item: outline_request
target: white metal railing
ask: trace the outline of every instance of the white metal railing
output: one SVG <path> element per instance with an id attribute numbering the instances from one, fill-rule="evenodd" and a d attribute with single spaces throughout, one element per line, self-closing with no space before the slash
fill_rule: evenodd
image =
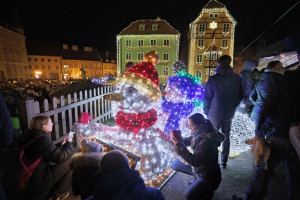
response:
<path id="1" fill-rule="evenodd" d="M 108 120 L 112 115 L 111 106 L 111 102 L 105 101 L 103 98 L 103 96 L 110 93 L 114 90 L 114 86 L 104 86 L 104 87 L 82 92 L 81 90 L 79 93 L 79 97 L 76 92 L 72 97 L 69 93 L 66 99 L 64 95 L 58 100 L 55 96 L 50 103 L 46 98 L 41 105 L 38 101 L 30 100 L 26 100 L 26 106 L 27 122 L 28 128 L 32 118 L 36 116 L 42 115 L 46 115 L 52 118 L 54 125 L 53 133 L 52 139 L 57 140 L 68 133 L 72 128 L 75 121 L 78 121 L 78 115 L 82 112 L 87 112 L 96 122 Z"/>

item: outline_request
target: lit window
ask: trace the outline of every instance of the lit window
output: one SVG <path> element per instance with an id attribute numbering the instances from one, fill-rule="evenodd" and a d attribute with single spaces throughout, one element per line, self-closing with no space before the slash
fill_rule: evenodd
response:
<path id="1" fill-rule="evenodd" d="M 145 30 L 145 24 L 139 24 L 139 30 Z"/>
<path id="2" fill-rule="evenodd" d="M 199 33 L 204 33 L 205 31 L 206 26 L 205 23 L 200 23 L 199 26 Z"/>
<path id="3" fill-rule="evenodd" d="M 158 24 L 152 24 L 152 30 L 158 30 Z"/>
<path id="4" fill-rule="evenodd" d="M 227 39 L 223 39 L 222 42 L 222 46 L 223 48 L 227 48 L 228 46 L 228 40 Z"/>
<path id="5" fill-rule="evenodd" d="M 170 44 L 170 40 L 164 40 L 164 46 L 169 46 Z"/>
<path id="6" fill-rule="evenodd" d="M 202 54 L 198 54 L 196 58 L 196 61 L 198 64 L 203 62 L 203 55 Z"/>
<path id="7" fill-rule="evenodd" d="M 168 76 L 169 74 L 169 69 L 168 68 L 164 68 L 163 71 L 163 75 Z"/>
<path id="8" fill-rule="evenodd" d="M 217 60 L 219 56 L 219 53 L 216 51 L 210 51 L 212 52 L 209 51 L 207 52 L 206 53 L 206 60 Z"/>
<path id="9" fill-rule="evenodd" d="M 138 60 L 143 60 L 144 58 L 144 53 L 138 53 Z"/>
<path id="10" fill-rule="evenodd" d="M 131 60 L 131 53 L 126 53 L 126 60 Z"/>
<path id="11" fill-rule="evenodd" d="M 204 48 L 204 39 L 199 39 L 198 42 L 198 47 L 200 48 Z"/>
<path id="12" fill-rule="evenodd" d="M 142 40 L 138 40 L 138 46 L 141 46 L 139 47 L 144 46 L 144 41 Z"/>
<path id="13" fill-rule="evenodd" d="M 228 23 L 224 23 L 223 26 L 223 33 L 228 33 L 229 31 L 230 24 Z"/>
<path id="14" fill-rule="evenodd" d="M 150 40 L 150 45 L 152 46 L 156 46 L 156 40 Z"/>
<path id="15" fill-rule="evenodd" d="M 202 74 L 200 70 L 197 70 L 196 73 L 196 77 L 202 78 Z"/>
<path id="16" fill-rule="evenodd" d="M 126 40 L 126 47 L 127 47 L 131 46 L 131 40 Z"/>
<path id="17" fill-rule="evenodd" d="M 169 61 L 169 54 L 163 54 L 163 60 L 167 61 L 168 59 Z"/>

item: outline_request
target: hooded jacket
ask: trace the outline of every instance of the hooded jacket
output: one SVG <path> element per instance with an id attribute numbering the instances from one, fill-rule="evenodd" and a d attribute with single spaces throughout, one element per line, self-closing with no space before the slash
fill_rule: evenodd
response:
<path id="1" fill-rule="evenodd" d="M 249 60 L 246 60 L 243 67 L 243 71 L 239 73 L 240 78 L 241 77 L 243 89 L 243 100 L 242 98 L 243 103 L 247 105 L 251 105 L 251 103 L 249 99 L 249 96 L 251 92 L 254 88 L 254 81 L 252 78 L 252 70 L 257 64 L 257 62 Z"/>
<path id="2" fill-rule="evenodd" d="M 94 200 L 152 200 L 164 200 L 164 197 L 158 189 L 146 187 L 145 184 L 138 171 L 130 169 L 122 169 L 115 172 L 110 173 L 102 175 L 99 174 L 96 178 L 94 192 Z"/>
<path id="3" fill-rule="evenodd" d="M 218 185 L 221 181 L 221 171 L 218 162 L 218 148 L 225 138 L 225 136 L 214 129 L 210 121 L 207 119 L 203 128 L 194 133 L 192 137 L 185 138 L 182 142 L 177 143 L 175 147 L 175 151 L 187 162 L 191 165 L 196 173 L 203 178 L 210 181 L 214 184 Z M 193 153 L 188 150 L 186 146 L 191 146 Z"/>
<path id="4" fill-rule="evenodd" d="M 287 90 L 283 75 L 279 73 L 275 72 L 267 71 L 262 74 L 259 81 L 255 87 L 255 91 L 257 96 L 251 117 L 251 118 L 256 124 L 256 135 L 260 137 L 264 137 L 264 132 L 260 131 L 261 127 L 265 123 L 271 124 L 274 128 L 275 126 L 279 131 L 274 132 L 275 135 L 284 138 L 288 138 L 288 129 L 290 122 L 289 116 L 291 111 L 291 99 L 287 98 Z"/>
<path id="5" fill-rule="evenodd" d="M 203 98 L 204 104 L 204 114 L 211 117 L 215 118 L 219 120 L 229 120 L 233 119 L 235 111 L 241 100 L 242 100 L 243 94 L 241 79 L 238 75 L 234 73 L 232 68 L 229 66 L 219 66 L 216 70 L 217 74 L 211 76 L 206 84 L 205 88 L 204 99 Z"/>

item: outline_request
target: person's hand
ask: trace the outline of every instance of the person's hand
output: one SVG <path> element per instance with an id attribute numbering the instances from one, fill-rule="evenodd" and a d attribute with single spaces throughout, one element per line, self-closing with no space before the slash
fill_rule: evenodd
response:
<path id="1" fill-rule="evenodd" d="M 175 131 L 170 130 L 169 133 L 170 131 L 170 135 L 171 139 L 174 144 L 175 145 L 180 142 L 179 141 L 176 137 L 175 137 L 173 133 Z"/>
<path id="2" fill-rule="evenodd" d="M 254 142 L 255 142 L 260 138 L 258 136 L 254 136 L 253 141 Z"/>

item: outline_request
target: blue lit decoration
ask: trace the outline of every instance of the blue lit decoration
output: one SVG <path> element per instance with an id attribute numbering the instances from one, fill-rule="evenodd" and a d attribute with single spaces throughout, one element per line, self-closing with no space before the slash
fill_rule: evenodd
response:
<path id="1" fill-rule="evenodd" d="M 163 131 L 168 134 L 170 130 L 179 130 L 179 123 L 180 119 L 189 116 L 193 111 L 195 107 L 202 105 L 202 101 L 204 93 L 204 90 L 201 84 L 201 79 L 190 74 L 184 71 L 180 71 L 176 76 L 169 77 L 168 84 L 166 89 L 166 93 L 170 93 L 169 97 L 168 99 L 166 94 L 166 100 L 164 100 L 162 104 L 162 108 L 164 112 L 170 113 L 169 118 L 168 116 L 167 122 Z"/>

